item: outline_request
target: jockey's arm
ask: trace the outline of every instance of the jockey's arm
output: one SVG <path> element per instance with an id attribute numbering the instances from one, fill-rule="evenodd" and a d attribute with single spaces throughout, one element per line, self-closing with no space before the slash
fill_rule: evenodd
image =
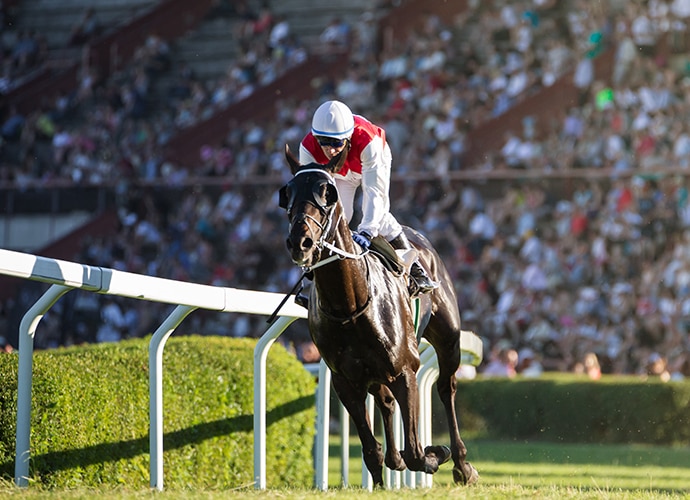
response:
<path id="1" fill-rule="evenodd" d="M 362 219 L 357 231 L 368 233 L 373 237 L 378 235 L 380 226 L 383 218 L 390 209 L 389 189 L 390 185 L 391 163 L 390 149 L 385 145 L 380 137 L 375 137 L 364 149 L 361 154 L 362 172 Z"/>

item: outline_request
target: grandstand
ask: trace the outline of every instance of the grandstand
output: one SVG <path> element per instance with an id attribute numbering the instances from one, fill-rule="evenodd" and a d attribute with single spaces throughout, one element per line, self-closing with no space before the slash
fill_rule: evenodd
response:
<path id="1" fill-rule="evenodd" d="M 256 15 L 268 7 L 272 26 L 283 20 L 295 38 L 278 49 L 269 45 L 270 29 L 247 34 L 254 17 L 229 7 L 243 2 L 184 2 L 188 19 L 172 29 L 162 21 L 174 1 L 150 2 L 114 2 L 106 15 L 121 20 L 114 29 L 73 53 L 55 48 L 62 69 L 48 65 L 4 96 L 5 112 L 18 105 L 30 131 L 14 144 L 5 140 L 0 177 L 3 247 L 169 277 L 275 291 L 285 289 L 294 271 L 282 250 L 282 216 L 271 199 L 282 178 L 281 145 L 300 141 L 316 102 L 339 93 L 339 85 L 354 73 L 370 84 L 358 110 L 386 125 L 394 149 L 393 210 L 403 221 L 428 233 L 451 265 L 467 322 L 486 319 L 475 327 L 491 347 L 502 342 L 536 351 L 550 369 L 571 369 L 590 349 L 599 355 L 607 372 L 638 372 L 652 353 L 680 366 L 686 320 L 685 287 L 673 279 L 663 288 L 647 282 L 669 273 L 668 266 L 683 267 L 673 256 L 683 252 L 689 148 L 674 139 L 688 134 L 664 110 L 671 105 L 677 116 L 686 116 L 684 17 L 672 10 L 648 12 L 643 2 L 542 2 L 539 10 L 530 2 L 448 2 L 413 0 L 366 5 L 361 2 L 331 2 L 327 13 L 310 0 L 244 4 Z M 340 18 L 352 31 L 354 48 L 367 22 L 376 21 L 375 51 L 371 54 L 328 47 L 319 37 L 333 18 Z M 655 44 L 634 57 L 627 81 L 613 82 L 624 39 L 642 48 L 633 28 L 648 20 Z M 82 10 L 77 5 L 52 2 L 58 20 L 48 46 L 58 47 Z M 47 347 L 91 339 L 83 323 L 63 331 L 58 320 Z M 545 79 L 556 34 L 569 55 L 557 74 Z M 227 334 L 224 319 L 201 315 L 188 328 Z M 20 291 L 4 285 L 5 315 L 17 319 Z M 496 228 L 493 235 L 476 231 L 472 222 L 479 214 L 489 216 Z M 522 70 L 529 84 L 513 96 L 502 90 Z M 98 82 L 85 93 L 78 89 L 88 68 L 98 68 Z M 380 76 L 384 63 L 403 62 L 408 69 L 392 78 Z M 56 152 L 54 138 L 59 130 L 80 145 Z M 586 88 L 578 87 L 575 72 L 591 63 L 591 82 Z M 20 234 L 11 224 L 35 216 L 36 229 Z M 145 49 L 154 39 L 165 48 L 161 59 L 151 59 Z M 256 242 L 256 225 L 273 227 L 274 238 Z M 46 120 L 55 122 L 51 140 L 35 136 Z M 523 156 L 514 159 L 505 147 L 510 135 Z M 578 123 L 587 133 L 569 135 L 565 123 Z M 629 303 L 651 308 L 651 317 L 641 317 Z M 67 100 L 69 112 L 56 119 L 56 105 Z M 36 4 L 25 0 L 17 12 L 20 19 Z M 231 335 L 252 334 L 249 319 Z M 440 122 L 454 130 L 449 139 L 438 134 Z M 35 83 L 41 76 L 56 83 L 50 90 Z M 567 302 L 579 305 L 576 314 L 556 307 Z M 118 8 L 136 4 L 137 10 L 124 17 Z M 646 119 L 656 136 L 635 127 Z M 639 89 L 658 107 L 646 109 Z M 434 70 L 430 62 L 440 55 L 446 62 Z M 128 335 L 140 335 L 149 322 L 142 323 Z M 633 288 L 635 297 L 619 296 L 618 291 Z M 546 285 L 538 285 L 528 279 L 544 275 Z M 626 99 L 627 104 L 605 99 L 607 94 Z M 623 245 L 621 231 L 635 244 Z M 538 324 L 548 334 L 536 336 Z"/>

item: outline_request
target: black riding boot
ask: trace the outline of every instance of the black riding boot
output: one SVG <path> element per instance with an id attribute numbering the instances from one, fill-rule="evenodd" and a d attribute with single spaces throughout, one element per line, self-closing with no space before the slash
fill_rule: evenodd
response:
<path id="1" fill-rule="evenodd" d="M 308 310 L 309 308 L 309 298 L 307 294 L 302 293 L 303 289 L 303 286 L 301 286 L 295 295 L 294 302 L 298 305 Z M 313 280 L 313 271 L 309 271 L 311 272 L 305 273 L 303 277 L 311 281 Z"/>
<path id="2" fill-rule="evenodd" d="M 439 283 L 432 280 L 428 275 L 426 271 L 420 264 L 418 260 L 415 260 L 410 269 L 411 280 L 409 286 L 409 292 L 412 297 L 421 294 L 427 293 L 439 287 Z M 404 233 L 399 233 L 401 234 L 389 242 L 394 249 L 408 250 L 413 248 Z"/>
<path id="3" fill-rule="evenodd" d="M 309 297 L 301 293 L 299 293 L 294 297 L 294 302 L 298 305 L 308 310 L 309 308 Z"/>

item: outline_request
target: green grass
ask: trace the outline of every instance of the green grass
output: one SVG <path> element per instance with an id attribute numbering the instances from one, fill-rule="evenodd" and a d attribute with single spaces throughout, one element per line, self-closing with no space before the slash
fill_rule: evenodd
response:
<path id="1" fill-rule="evenodd" d="M 690 448 L 635 445 L 590 445 L 531 442 L 514 442 L 479 440 L 465 440 L 469 453 L 468 460 L 479 470 L 481 486 L 491 485 L 498 488 L 509 485 L 537 488 L 557 487 L 591 491 L 634 491 L 641 490 L 690 495 Z M 350 484 L 361 485 L 361 466 L 360 449 L 357 441 L 351 441 L 349 474 Z M 340 483 L 340 467 L 339 450 L 335 441 L 332 453 L 339 458 L 332 458 L 329 464 L 329 485 L 337 487 Z M 434 477 L 434 486 L 453 486 L 451 466 L 446 463 Z"/>
<path id="2" fill-rule="evenodd" d="M 34 485 L 22 490 L 13 486 L 10 482 L 0 482 L 0 498 L 52 499 L 103 498 L 154 498 L 177 499 L 198 498 L 238 500 L 248 498 L 322 499 L 335 498 L 342 500 L 372 498 L 379 500 L 400 500 L 402 494 L 406 498 L 454 498 L 483 499 L 533 498 L 546 499 L 641 499 L 646 500 L 690 498 L 690 448 L 634 445 L 589 445 L 530 442 L 502 442 L 486 440 L 467 440 L 470 461 L 478 468 L 481 477 L 479 485 L 468 488 L 452 485 L 451 465 L 445 464 L 434 477 L 433 489 L 407 490 L 403 493 L 395 491 L 377 491 L 370 493 L 361 488 L 361 461 L 357 440 L 350 441 L 349 477 L 351 486 L 343 489 L 340 485 L 340 462 L 337 438 L 333 442 L 329 467 L 329 490 L 325 492 L 307 489 L 257 491 L 251 488 L 228 491 L 204 490 L 167 490 L 161 493 L 151 491 L 147 486 L 133 485 L 129 487 L 103 485 L 102 489 L 82 489 L 51 491 L 42 491 Z"/>

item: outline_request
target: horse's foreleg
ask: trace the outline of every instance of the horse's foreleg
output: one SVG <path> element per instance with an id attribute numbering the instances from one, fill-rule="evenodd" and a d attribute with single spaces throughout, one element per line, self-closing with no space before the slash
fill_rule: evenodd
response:
<path id="1" fill-rule="evenodd" d="M 448 460 L 449 456 L 447 448 L 441 447 L 428 447 L 423 451 L 419 438 L 418 429 L 419 399 L 417 382 L 415 372 L 410 369 L 405 369 L 390 386 L 400 406 L 405 434 L 405 445 L 403 457 L 408 469 L 415 471 L 421 471 L 432 474 L 438 470 L 439 465 Z"/>
<path id="2" fill-rule="evenodd" d="M 440 399 L 445 409 L 449 429 L 451 449 L 451 456 L 454 463 L 453 474 L 454 483 L 464 484 L 469 485 L 477 482 L 479 478 L 478 472 L 470 463 L 466 461 L 467 451 L 466 447 L 460 436 L 458 422 L 455 407 L 456 386 L 455 369 L 449 368 L 455 363 L 450 363 L 444 362 L 439 356 L 439 377 L 437 381 L 437 388 Z"/>
<path id="3" fill-rule="evenodd" d="M 362 447 L 363 460 L 372 477 L 375 486 L 380 487 L 384 485 L 382 472 L 384 459 L 381 445 L 374 436 L 365 403 L 367 392 L 366 387 L 356 387 L 348 380 L 333 372 L 332 377 L 332 384 L 340 400 L 347 410 L 353 421 L 358 433 Z"/>
<path id="4" fill-rule="evenodd" d="M 370 392 L 374 397 L 378 408 L 382 416 L 384 432 L 386 443 L 385 464 L 389 469 L 394 470 L 401 471 L 405 469 L 405 464 L 399 452 L 393 431 L 393 418 L 395 410 L 395 399 L 392 393 L 388 387 L 379 384 L 370 388 Z"/>

